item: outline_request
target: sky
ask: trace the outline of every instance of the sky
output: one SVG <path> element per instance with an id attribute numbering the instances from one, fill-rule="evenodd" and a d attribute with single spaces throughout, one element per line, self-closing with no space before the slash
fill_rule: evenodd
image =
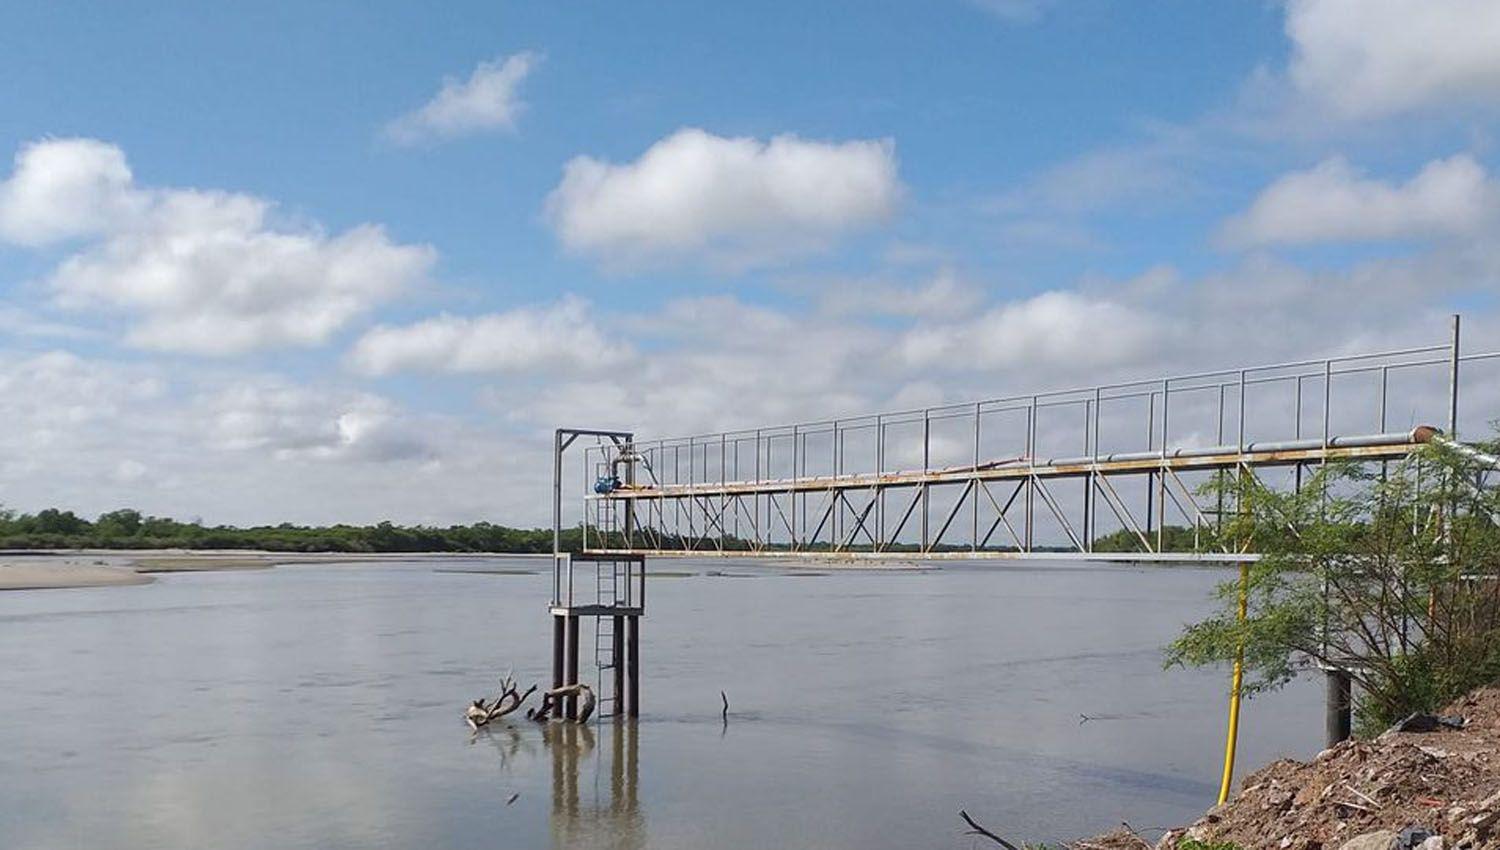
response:
<path id="1" fill-rule="evenodd" d="M 88 515 L 121 507 L 212 522 L 546 523 L 551 429 L 565 424 L 670 436 L 1446 340 L 1448 314 L 1464 314 L 1466 350 L 1500 339 L 1500 49 L 1500 5 L 1487 0 L 1159 0 L 933 0 L 929 2 L 599 3 L 89 3 L 13 0 L 0 15 L 0 505 L 24 511 L 59 505 Z M 1500 386 L 1479 386 L 1477 404 L 1500 400 Z"/>

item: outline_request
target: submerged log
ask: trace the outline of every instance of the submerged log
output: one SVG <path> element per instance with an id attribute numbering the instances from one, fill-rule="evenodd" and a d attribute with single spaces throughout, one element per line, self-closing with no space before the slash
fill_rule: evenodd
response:
<path id="1" fill-rule="evenodd" d="M 516 711 L 537 688 L 534 684 L 523 693 L 518 691 L 514 678 L 508 674 L 501 679 L 501 694 L 488 704 L 483 698 L 474 701 L 465 712 L 464 718 L 475 732 L 482 726 Z"/>
<path id="2" fill-rule="evenodd" d="M 592 714 L 596 706 L 596 698 L 593 691 L 588 685 L 580 683 L 553 689 L 544 693 L 543 712 L 550 707 L 555 712 L 560 712 L 561 701 L 566 697 L 579 697 L 580 703 L 576 722 L 581 724 L 586 722 Z M 547 719 L 544 717 L 537 717 L 533 719 Z"/>

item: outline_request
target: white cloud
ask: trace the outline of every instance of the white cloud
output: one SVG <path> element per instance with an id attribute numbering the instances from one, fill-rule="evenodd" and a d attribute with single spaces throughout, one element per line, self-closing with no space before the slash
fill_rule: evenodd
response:
<path id="1" fill-rule="evenodd" d="M 1500 4 L 1486 0 L 1290 0 L 1285 27 L 1294 49 L 1290 70 L 1291 81 L 1301 92 L 1327 105 L 1346 118 L 1372 118 L 1445 103 L 1500 103 Z"/>
<path id="2" fill-rule="evenodd" d="M 379 326 L 368 331 L 356 344 L 347 359 L 352 367 L 366 374 L 381 375 L 399 371 L 447 372 L 451 373 L 506 372 L 552 368 L 576 371 L 602 370 L 618 366 L 621 358 L 629 355 L 627 348 L 610 340 L 593 320 L 587 303 L 571 296 L 554 305 L 469 317 L 443 315 L 405 326 Z"/>
<path id="3" fill-rule="evenodd" d="M 563 179 L 546 201 L 546 215 L 567 249 L 594 257 L 607 267 L 641 267 L 688 261 L 735 269 L 773 264 L 828 248 L 840 235 L 881 222 L 894 212 L 901 194 L 893 143 L 888 140 L 861 140 L 838 143 L 811 141 L 785 134 L 764 142 L 744 137 L 726 138 L 688 127 L 656 143 L 634 162 L 618 165 L 581 155 L 566 163 Z"/>
<path id="4" fill-rule="evenodd" d="M 266 453 L 277 459 L 352 459 L 379 462 L 427 458 L 437 450 L 386 399 L 365 393 L 333 393 L 318 391 L 278 379 L 247 380 L 199 399 L 197 405 L 204 427 L 204 437 L 209 446 L 228 451 Z"/>
<path id="5" fill-rule="evenodd" d="M 1243 247 L 1283 244 L 1374 240 L 1473 234 L 1500 213 L 1500 190 L 1474 158 L 1463 154 L 1431 162 L 1405 184 L 1397 185 L 1365 177 L 1340 157 L 1328 159 L 1309 170 L 1284 175 L 1262 191 L 1245 212 L 1226 223 L 1220 235 L 1227 244 Z"/>
<path id="6" fill-rule="evenodd" d="M 1152 350 L 1157 323 L 1153 317 L 1124 304 L 1060 289 L 998 306 L 973 319 L 948 324 L 919 326 L 905 333 L 899 343 L 900 356 L 911 367 L 956 370 L 1026 366 L 1035 371 L 1065 369 L 1074 371 L 1096 365 L 1118 368 L 1138 361 Z"/>
<path id="7" fill-rule="evenodd" d="M 533 473 L 524 466 L 527 459 L 546 457 L 540 440 L 533 451 L 525 435 L 498 436 L 449 416 L 416 412 L 384 397 L 336 385 L 306 385 L 273 375 L 249 374 L 224 367 L 164 366 L 149 361 L 92 359 L 61 351 L 32 354 L 0 350 L 0 415 L 9 425 L 0 435 L 0 486 L 7 506 L 30 511 L 49 506 L 70 508 L 88 515 L 127 506 L 162 515 L 206 517 L 210 522 L 371 522 L 386 518 L 409 522 L 497 520 L 494 482 L 544 484 L 548 464 L 539 460 Z M 505 515 L 532 518 L 524 502 L 504 505 Z"/>
<path id="8" fill-rule="evenodd" d="M 519 86 L 541 60 L 541 55 L 527 50 L 504 59 L 480 63 L 467 80 L 446 77 L 439 92 L 423 106 L 392 121 L 385 129 L 386 137 L 397 144 L 411 145 L 434 140 L 448 139 L 489 130 L 512 129 L 525 104 L 519 99 Z"/>
<path id="9" fill-rule="evenodd" d="M 13 174 L 0 185 L 0 240 L 28 246 L 37 246 L 72 238 L 93 235 L 120 224 L 124 217 L 138 210 L 141 200 L 132 189 L 132 175 L 122 151 L 113 145 L 90 139 L 59 139 L 26 144 L 15 156 Z"/>
<path id="10" fill-rule="evenodd" d="M 0 237 L 28 243 L 71 237 L 88 237 L 88 243 L 59 264 L 47 281 L 62 306 L 75 309 L 103 308 L 133 317 L 125 341 L 146 349 L 221 355 L 279 346 L 308 346 L 322 343 L 347 323 L 421 279 L 435 258 L 431 247 L 394 244 L 379 226 L 363 225 L 332 236 L 314 227 L 277 227 L 272 202 L 236 193 L 137 187 L 118 147 L 90 140 L 55 140 L 30 145 L 18 158 L 17 171 L 0 189 Z"/>

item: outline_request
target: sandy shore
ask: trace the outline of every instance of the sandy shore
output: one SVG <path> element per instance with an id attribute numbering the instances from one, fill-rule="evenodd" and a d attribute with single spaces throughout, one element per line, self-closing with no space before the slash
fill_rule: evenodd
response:
<path id="1" fill-rule="evenodd" d="M 148 584 L 155 580 L 152 576 L 140 573 L 129 567 L 53 558 L 43 559 L 37 558 L 16 562 L 0 563 L 0 591 L 95 587 Z"/>
<path id="2" fill-rule="evenodd" d="M 0 591 L 97 587 L 146 584 L 152 582 L 154 574 L 215 571 L 268 569 L 283 564 L 326 564 L 437 558 L 454 561 L 498 557 L 492 554 L 446 553 L 280 553 L 240 550 L 189 551 L 185 550 L 63 550 L 52 552 L 11 552 L 0 555 Z M 503 555 L 507 558 L 536 557 L 550 559 L 550 556 Z"/>

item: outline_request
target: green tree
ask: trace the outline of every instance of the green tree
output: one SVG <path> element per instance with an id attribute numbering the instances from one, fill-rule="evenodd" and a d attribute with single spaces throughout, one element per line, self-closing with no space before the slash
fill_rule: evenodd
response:
<path id="1" fill-rule="evenodd" d="M 1245 620 L 1236 617 L 1241 589 L 1238 581 L 1227 582 L 1218 590 L 1223 607 L 1213 616 L 1188 626 L 1168 650 L 1167 663 L 1197 665 L 1231 662 L 1243 648 L 1247 693 L 1280 687 L 1311 666 L 1345 668 L 1359 686 L 1358 711 L 1364 732 L 1381 728 L 1409 712 L 1431 710 L 1473 688 L 1500 677 L 1500 491 L 1486 484 L 1494 469 L 1477 454 L 1435 443 L 1409 459 L 1386 466 L 1332 464 L 1316 472 L 1298 493 L 1267 488 L 1250 473 L 1227 479 L 1226 505 L 1238 507 L 1226 521 L 1220 542 L 1261 554 L 1248 571 Z"/>
<path id="2" fill-rule="evenodd" d="M 141 530 L 143 518 L 140 512 L 133 509 L 121 509 L 100 515 L 94 524 L 96 533 L 102 538 L 109 538 L 130 537 L 135 535 Z"/>

